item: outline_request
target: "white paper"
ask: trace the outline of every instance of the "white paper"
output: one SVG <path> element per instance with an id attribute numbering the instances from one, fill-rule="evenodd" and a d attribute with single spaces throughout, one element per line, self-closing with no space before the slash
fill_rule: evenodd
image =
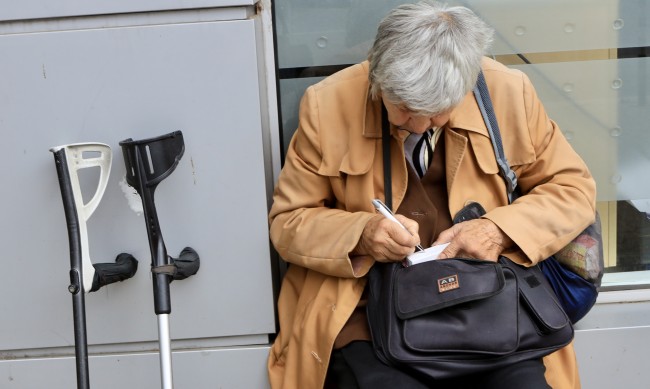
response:
<path id="1" fill-rule="evenodd" d="M 405 261 L 407 266 L 415 265 L 421 263 L 437 259 L 440 253 L 447 247 L 449 243 L 445 243 L 430 247 L 424 250 L 425 251 L 416 252 L 408 256 Z"/>

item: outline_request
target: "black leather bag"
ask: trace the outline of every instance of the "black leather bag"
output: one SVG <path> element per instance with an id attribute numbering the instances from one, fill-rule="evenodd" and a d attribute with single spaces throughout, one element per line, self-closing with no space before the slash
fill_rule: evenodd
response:
<path id="1" fill-rule="evenodd" d="M 519 361 L 542 357 L 568 344 L 573 338 L 574 331 L 571 323 L 557 301 L 548 283 L 538 267 L 524 268 L 503 257 L 497 262 L 463 259 L 435 260 L 404 268 L 400 263 L 376 263 L 369 274 L 367 314 L 375 353 L 384 363 L 422 375 L 439 379 L 457 377 L 506 366 Z"/>

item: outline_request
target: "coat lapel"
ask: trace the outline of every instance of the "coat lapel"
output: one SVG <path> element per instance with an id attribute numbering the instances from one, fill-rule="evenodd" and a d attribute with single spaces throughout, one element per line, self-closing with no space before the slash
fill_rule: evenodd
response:
<path id="1" fill-rule="evenodd" d="M 451 212 L 458 209 L 462 208 L 463 205 L 453 204 L 454 199 L 461 199 L 464 197 L 456 195 L 455 191 L 462 190 L 459 186 L 457 179 L 460 165 L 466 153 L 468 140 L 467 138 L 457 133 L 455 130 L 447 128 L 444 132 L 445 140 L 445 161 L 447 174 L 446 178 L 449 203 L 449 208 Z"/>
<path id="2" fill-rule="evenodd" d="M 467 200 L 468 186 L 480 184 L 476 182 L 471 182 L 472 178 L 468 180 L 468 177 L 478 178 L 487 173 L 497 173 L 491 168 L 492 164 L 496 170 L 496 160 L 492 150 L 488 132 L 473 94 L 471 91 L 453 111 L 445 129 L 447 186 L 449 201 L 449 208 L 452 215 L 463 207 Z M 470 142 L 474 151 L 473 155 L 467 154 Z"/>

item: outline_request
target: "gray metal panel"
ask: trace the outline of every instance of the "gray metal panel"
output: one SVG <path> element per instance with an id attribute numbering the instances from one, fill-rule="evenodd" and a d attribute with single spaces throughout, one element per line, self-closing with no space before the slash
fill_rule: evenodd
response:
<path id="1" fill-rule="evenodd" d="M 268 347 L 251 347 L 235 349 L 215 349 L 186 352 L 175 352 L 173 355 L 175 387 L 193 389 L 264 389 L 269 387 L 266 369 L 266 359 L 268 355 Z M 89 363 L 90 386 L 94 389 L 135 388 L 142 389 L 160 389 L 160 377 L 158 365 L 158 355 L 153 353 L 121 354 L 90 357 Z M 32 389 L 37 388 L 60 389 L 76 388 L 75 363 L 74 358 L 64 357 L 28 360 L 0 361 L 0 386 L 4 389 Z"/>
<path id="2" fill-rule="evenodd" d="M 580 331 L 576 332 L 575 345 L 579 367 L 582 387 L 586 389 L 606 389 L 615 388 L 638 389 L 647 389 L 650 381 L 650 371 L 647 367 L 647 353 L 650 348 L 650 327 L 624 327 L 587 331 Z"/>
<path id="3" fill-rule="evenodd" d="M 55 18 L 76 16 L 140 12 L 188 9 L 250 5 L 254 4 L 256 0 L 122 0 L 102 1 L 70 0 L 23 0 L 14 2 L 5 2 L 0 9 L 0 21 L 37 19 L 42 18 Z"/>
<path id="4" fill-rule="evenodd" d="M 628 291 L 610 292 L 600 292 L 599 301 L 588 315 L 576 325 L 575 346 L 580 372 L 582 387 L 586 389 L 604 389 L 615 388 L 646 389 L 650 380 L 650 371 L 647 367 L 647 353 L 650 347 L 650 291 L 641 289 Z"/>
<path id="5" fill-rule="evenodd" d="M 106 344 L 157 340 L 149 266 L 150 256 L 144 220 L 130 209 L 118 183 L 126 173 L 118 142 L 126 138 L 143 139 L 176 130 L 184 131 L 186 151 L 176 171 L 157 187 L 156 202 L 162 231 L 169 254 L 176 256 L 185 245 L 195 247 L 203 262 L 197 276 L 172 283 L 171 335 L 175 340 L 271 333 L 275 332 L 266 213 L 266 193 L 262 147 L 259 87 L 254 20 L 224 21 L 0 36 L 0 132 L 3 136 L 3 151 L 0 155 L 0 179 L 4 184 L 0 230 L 5 256 L 2 286 L 3 298 L 0 303 L 0 344 L 5 354 L 17 355 L 6 350 L 71 346 L 73 342 L 71 299 L 67 291 L 69 263 L 68 240 L 53 158 L 47 149 L 57 145 L 90 141 L 108 143 L 113 149 L 113 170 L 105 195 L 88 224 L 91 256 L 94 262 L 110 262 L 121 251 L 133 253 L 141 262 L 135 278 L 88 295 L 86 301 L 90 344 Z"/>

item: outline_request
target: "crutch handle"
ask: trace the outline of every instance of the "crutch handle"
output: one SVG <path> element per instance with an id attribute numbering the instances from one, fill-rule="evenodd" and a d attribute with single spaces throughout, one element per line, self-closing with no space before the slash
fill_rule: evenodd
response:
<path id="1" fill-rule="evenodd" d="M 97 263 L 93 264 L 95 271 L 92 286 L 90 293 L 98 290 L 103 286 L 116 282 L 121 282 L 134 276 L 137 270 L 138 262 L 131 254 L 126 253 L 121 253 L 116 258 L 114 263 Z"/>
<path id="2" fill-rule="evenodd" d="M 152 272 L 155 274 L 162 274 L 171 277 L 170 282 L 174 280 L 183 280 L 197 273 L 200 266 L 200 259 L 198 254 L 192 247 L 185 247 L 181 252 L 178 258 L 168 256 L 169 262 L 168 264 L 152 267 Z"/>
<path id="3" fill-rule="evenodd" d="M 200 259 L 198 254 L 193 248 L 189 247 L 185 247 L 180 253 L 178 258 L 171 258 L 171 262 L 175 265 L 176 271 L 172 278 L 175 280 L 182 280 L 191 276 L 197 273 L 199 269 L 200 265 Z"/>

